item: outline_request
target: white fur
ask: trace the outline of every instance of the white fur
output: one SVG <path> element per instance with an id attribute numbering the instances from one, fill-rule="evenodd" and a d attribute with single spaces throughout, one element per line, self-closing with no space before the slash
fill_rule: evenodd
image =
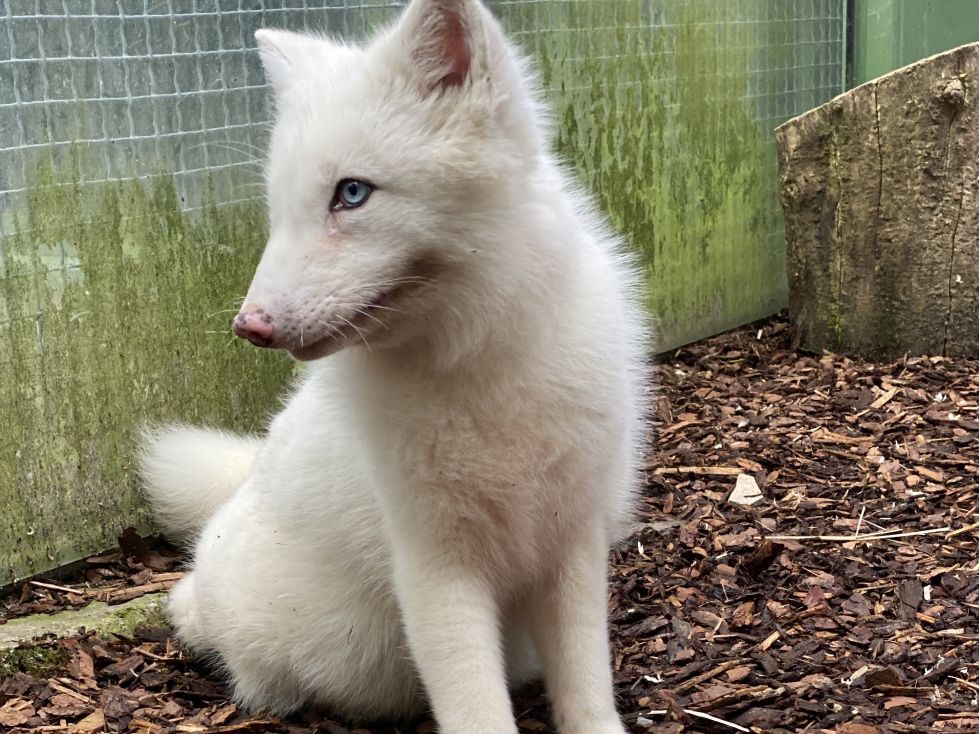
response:
<path id="1" fill-rule="evenodd" d="M 182 540 L 193 538 L 226 500 L 230 498 L 248 477 L 262 442 L 260 437 L 235 435 L 224 431 L 175 426 L 156 430 L 146 430 L 142 437 L 143 450 L 139 458 L 141 473 L 154 514 L 171 538 Z"/>
<path id="2" fill-rule="evenodd" d="M 562 734 L 622 734 L 614 703 L 607 637 L 607 551 L 629 520 L 642 426 L 646 336 L 633 277 L 615 239 L 551 157 L 547 131 L 526 70 L 494 20 L 477 0 L 414 0 L 398 24 L 363 49 L 265 30 L 258 37 L 276 96 L 277 115 L 268 168 L 271 237 L 245 302 L 271 315 L 282 347 L 301 354 L 312 343 L 336 355 L 314 363 L 271 426 L 247 478 L 227 502 L 227 488 L 212 478 L 217 466 L 227 466 L 229 480 L 240 478 L 237 444 L 205 457 L 188 433 L 163 434 L 145 452 L 149 494 L 171 528 L 184 533 L 201 523 L 201 510 L 223 502 L 199 532 L 192 572 L 175 588 L 169 607 L 177 632 L 192 649 L 218 654 L 245 705 L 285 711 L 313 702 L 354 718 L 407 715 L 429 701 L 445 734 L 516 732 L 507 685 L 532 674 L 538 656 Z M 363 208 L 333 212 L 327 207 L 338 179 L 367 178 L 378 188 Z M 461 28 L 465 35 L 465 84 L 445 82 L 461 64 L 450 54 Z M 213 499 L 201 498 L 202 486 L 215 486 Z"/>

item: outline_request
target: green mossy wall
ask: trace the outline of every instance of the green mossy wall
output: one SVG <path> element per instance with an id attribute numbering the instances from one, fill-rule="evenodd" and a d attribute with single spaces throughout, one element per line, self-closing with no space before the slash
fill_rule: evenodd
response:
<path id="1" fill-rule="evenodd" d="M 24 205 L 0 214 L 2 229 L 21 233 L 0 240 L 0 403 L 8 420 L 0 422 L 0 583 L 57 566 L 114 544 L 117 532 L 128 524 L 148 528 L 132 469 L 134 434 L 143 421 L 181 420 L 247 429 L 260 427 L 292 369 L 289 359 L 234 343 L 226 330 L 237 296 L 244 294 L 266 234 L 261 202 L 214 207 L 229 196 L 225 180 L 203 196 L 204 209 L 187 213 L 170 176 L 108 184 L 84 183 L 106 167 L 87 163 L 96 154 L 116 163 L 137 151 L 169 150 L 170 141 L 141 141 L 139 146 L 108 146 L 108 136 L 96 153 L 79 147 L 54 165 L 41 159 L 30 165 L 34 183 Z M 794 111 L 823 102 L 820 77 L 786 76 L 795 64 L 816 64 L 816 36 L 829 28 L 819 19 L 834 0 L 813 0 L 800 9 L 781 0 L 577 0 L 570 2 L 491 3 L 522 46 L 537 59 L 544 86 L 551 91 L 557 147 L 637 253 L 646 284 L 646 303 L 657 324 L 659 349 L 667 349 L 774 312 L 785 304 L 784 256 L 775 186 L 772 100 L 789 100 L 791 85 L 801 88 Z M 48 132 L 77 117 L 78 136 L 98 120 L 98 108 L 63 106 Z M 350 29 L 390 19 L 392 8 L 371 7 Z M 251 131 L 227 142 L 247 157 L 255 153 Z M 162 104 L 161 120 L 191 100 Z M 34 106 L 26 127 L 39 130 L 41 107 Z M 152 167 L 141 157 L 139 172 L 167 170 L 166 160 Z M 184 155 L 199 156 L 200 150 L 178 136 Z M 810 56 L 792 57 L 800 47 Z"/>
<path id="2" fill-rule="evenodd" d="M 649 5 L 639 0 L 593 0 L 563 6 L 567 17 L 551 26 L 596 29 L 578 38 L 565 31 L 545 31 L 533 35 L 524 43 L 537 59 L 545 87 L 553 90 L 558 151 L 578 172 L 613 223 L 639 255 L 646 285 L 645 302 L 656 323 L 658 349 L 662 351 L 777 312 L 786 302 L 785 257 L 777 203 L 773 130 L 763 127 L 748 97 L 748 72 L 755 54 L 761 53 L 753 25 L 742 19 L 762 16 L 772 0 L 743 0 L 737 3 L 669 3 L 669 17 L 662 29 L 647 30 Z M 769 65 L 789 67 L 797 23 L 773 23 Z M 527 7 L 504 6 L 503 19 L 511 27 L 526 27 L 533 19 L 520 17 Z M 777 94 L 774 76 L 768 94 Z"/>
<path id="3" fill-rule="evenodd" d="M 854 26 L 854 53 L 853 66 L 849 72 L 851 86 L 856 86 L 929 56 L 979 41 L 979 5 L 973 0 L 850 0 L 853 4 Z"/>
<path id="4" fill-rule="evenodd" d="M 5 414 L 0 430 L 0 585 L 112 546 L 119 531 L 129 525 L 149 529 L 133 469 L 135 435 L 144 422 L 183 421 L 252 430 L 261 427 L 292 367 L 287 358 L 238 345 L 227 329 L 237 298 L 246 288 L 265 239 L 264 213 L 260 201 L 184 213 L 171 177 L 93 185 L 81 183 L 86 153 L 78 148 L 58 165 L 41 160 L 24 207 L 12 213 L 15 234 L 1 240 L 3 276 L 0 280 L 0 402 Z"/>

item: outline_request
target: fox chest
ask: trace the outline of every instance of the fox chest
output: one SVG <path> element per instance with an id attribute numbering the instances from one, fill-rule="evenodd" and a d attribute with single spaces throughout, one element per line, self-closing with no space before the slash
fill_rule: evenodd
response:
<path id="1" fill-rule="evenodd" d="M 474 564 L 504 569 L 516 577 L 534 573 L 554 551 L 572 517 L 578 514 L 582 473 L 575 450 L 539 420 L 519 419 L 506 422 L 482 421 L 470 414 L 463 413 L 388 425 L 387 430 L 373 436 L 382 442 L 374 447 L 384 471 L 378 489 L 383 503 L 396 513 L 399 523 L 408 523 L 443 553 L 466 557 Z"/>

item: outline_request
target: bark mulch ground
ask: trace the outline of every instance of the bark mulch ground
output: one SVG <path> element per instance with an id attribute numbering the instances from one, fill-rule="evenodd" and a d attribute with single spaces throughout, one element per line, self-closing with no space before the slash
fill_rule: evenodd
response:
<path id="1" fill-rule="evenodd" d="M 792 350 L 786 324 L 779 320 L 705 341 L 670 355 L 659 365 L 658 436 L 646 467 L 648 484 L 634 537 L 613 553 L 610 602 L 620 709 L 635 732 L 842 732 L 846 734 L 979 731 L 979 513 L 979 361 L 918 358 L 882 365 L 831 355 L 804 355 Z M 0 731 L 301 732 L 435 731 L 431 720 L 366 729 L 314 713 L 284 721 L 240 711 L 228 699 L 220 680 L 180 650 L 165 629 L 147 629 L 106 643 L 87 635 L 47 642 L 54 662 L 48 678 L 19 673 L 0 682 Z M 0 617 L 81 604 L 93 597 L 116 601 L 169 586 L 179 573 L 174 555 L 143 547 L 129 536 L 119 553 L 93 560 L 77 577 L 27 585 L 0 603 Z M 516 705 L 522 732 L 552 732 L 544 695 L 533 689 L 519 694 Z"/>

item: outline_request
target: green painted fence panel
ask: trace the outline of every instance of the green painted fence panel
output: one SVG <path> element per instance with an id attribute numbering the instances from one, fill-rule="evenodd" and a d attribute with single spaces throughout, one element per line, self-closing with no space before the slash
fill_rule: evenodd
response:
<path id="1" fill-rule="evenodd" d="M 0 586 L 111 547 L 125 526 L 151 529 L 133 471 L 136 436 L 144 422 L 183 421 L 252 430 L 261 429 L 293 367 L 288 358 L 239 345 L 227 328 L 264 244 L 266 229 L 257 161 L 267 122 L 266 91 L 251 36 L 260 25 L 302 26 L 329 19 L 350 34 L 366 27 L 368 19 L 340 9 L 324 11 L 330 0 L 282 0 L 266 10 L 262 3 L 122 0 L 80 2 L 0 0 L 0 411 Z"/>
<path id="2" fill-rule="evenodd" d="M 354 37 L 395 16 L 403 4 L 394 0 L 170 0 L 89 0 L 85 3 L 0 0 L 0 410 L 0 585 L 109 547 L 124 526 L 149 527 L 132 471 L 135 434 L 143 421 L 182 420 L 248 429 L 260 429 L 293 367 L 287 358 L 234 343 L 226 328 L 265 239 L 259 172 L 268 116 L 264 83 L 251 35 L 260 26 L 319 29 Z M 662 350 L 774 312 L 785 304 L 784 254 L 775 189 L 774 126 L 830 98 L 842 89 L 845 4 L 843 0 L 491 0 L 491 4 L 526 51 L 537 58 L 542 83 L 554 108 L 555 145 L 635 249 L 645 278 L 647 304 L 658 325 Z"/>
<path id="3" fill-rule="evenodd" d="M 844 0 L 563 0 L 530 3 L 515 0 L 493 3 L 517 37 L 539 59 L 544 83 L 556 108 L 557 148 L 580 172 L 604 209 L 638 252 L 646 283 L 646 303 L 657 324 L 660 351 L 775 313 L 786 304 L 784 242 L 776 193 L 774 128 L 789 118 L 826 101 L 842 91 L 846 15 Z"/>
<path id="4" fill-rule="evenodd" d="M 854 40 L 853 49 L 853 67 L 849 80 L 854 86 L 926 57 L 969 43 L 979 41 L 979 3 L 975 0 L 851 0 L 853 7 Z"/>

